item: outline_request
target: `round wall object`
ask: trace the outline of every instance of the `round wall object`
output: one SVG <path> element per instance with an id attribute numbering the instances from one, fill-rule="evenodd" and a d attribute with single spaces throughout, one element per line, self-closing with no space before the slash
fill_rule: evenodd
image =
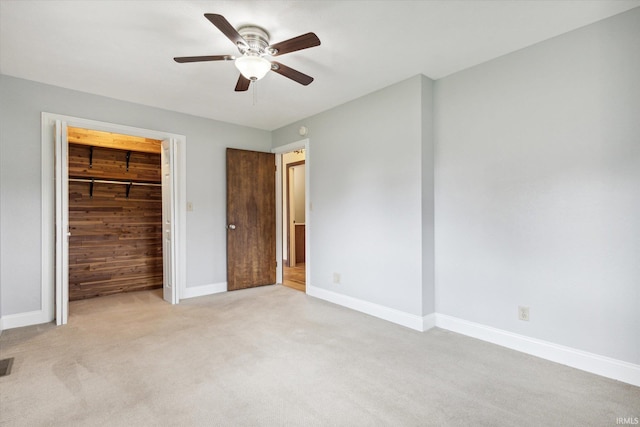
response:
<path id="1" fill-rule="evenodd" d="M 299 128 L 299 132 L 300 136 L 304 136 L 308 134 L 308 128 L 304 126 L 302 126 Z"/>

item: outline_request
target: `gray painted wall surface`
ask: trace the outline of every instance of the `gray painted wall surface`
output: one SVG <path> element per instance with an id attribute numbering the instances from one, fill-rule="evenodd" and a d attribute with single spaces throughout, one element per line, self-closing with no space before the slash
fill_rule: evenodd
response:
<path id="1" fill-rule="evenodd" d="M 434 196 L 435 191 L 434 174 L 435 160 L 434 156 L 435 144 L 433 128 L 433 97 L 434 81 L 425 76 L 421 76 L 421 112 L 422 124 L 421 128 L 422 164 L 422 279 L 422 310 L 423 316 L 436 312 L 435 301 L 435 223 Z"/>
<path id="2" fill-rule="evenodd" d="M 158 109 L 0 75 L 0 217 L 1 221 L 0 256 L 1 316 L 40 310 L 41 266 L 40 251 L 41 237 L 41 111 L 185 135 L 187 139 L 187 200 L 193 202 L 194 212 L 187 212 L 187 287 L 226 282 L 226 199 L 225 147 L 231 147 L 267 151 L 271 149 L 271 134 L 268 132 Z"/>
<path id="3" fill-rule="evenodd" d="M 311 285 L 419 316 L 423 316 L 422 273 L 422 166 L 423 118 L 422 87 L 429 79 L 417 76 L 273 132 L 274 147 L 300 140 L 297 132 L 300 125 L 308 126 L 310 139 L 309 160 L 311 211 L 306 214 L 310 217 Z M 341 275 L 341 284 L 333 284 L 333 272 Z"/>
<path id="4" fill-rule="evenodd" d="M 633 363 L 640 363 L 640 169 L 640 10 L 636 9 L 437 81 L 435 85 L 436 193 L 436 312 Z M 530 306 L 530 322 L 517 320 L 517 305 Z"/>

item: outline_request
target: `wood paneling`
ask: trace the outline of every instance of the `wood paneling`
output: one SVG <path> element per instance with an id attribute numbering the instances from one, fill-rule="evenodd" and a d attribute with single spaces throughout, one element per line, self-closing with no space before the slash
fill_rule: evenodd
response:
<path id="1" fill-rule="evenodd" d="M 90 183 L 69 181 L 69 222 L 71 234 L 69 240 L 69 300 L 75 300 L 116 293 L 157 288 L 162 287 L 162 186 L 132 186 L 127 199 L 126 194 L 126 185 L 118 184 L 94 183 L 93 197 L 90 197 Z M 93 168 L 88 168 L 89 147 L 69 144 L 69 177 L 93 177 L 97 179 L 154 182 L 160 183 L 160 154 L 132 152 L 128 172 L 126 168 L 125 151 L 95 147 L 93 155 Z"/>
<path id="2" fill-rule="evenodd" d="M 72 127 L 68 127 L 67 132 L 68 142 L 80 145 L 84 145 L 97 147 L 112 148 L 124 150 L 134 150 L 140 152 L 160 154 L 161 146 L 161 141 L 153 139 L 92 130 Z"/>
<path id="3" fill-rule="evenodd" d="M 68 160 L 70 177 L 76 177 L 102 179 L 132 180 L 142 182 L 161 182 L 160 159 L 160 154 L 144 153 L 130 151 L 128 171 L 126 159 L 128 151 L 97 147 L 93 149 L 92 161 L 90 161 L 92 149 L 88 146 L 69 144 Z"/>

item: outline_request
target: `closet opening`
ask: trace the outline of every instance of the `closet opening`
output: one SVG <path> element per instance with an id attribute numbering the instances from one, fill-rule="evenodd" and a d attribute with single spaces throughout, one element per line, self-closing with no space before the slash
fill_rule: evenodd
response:
<path id="1" fill-rule="evenodd" d="M 69 184 L 85 185 L 91 199 L 91 183 L 81 180 L 93 180 L 93 197 L 96 198 L 104 185 L 118 186 L 124 192 L 119 197 L 126 199 L 128 187 L 129 201 L 135 198 L 136 191 L 149 187 L 161 188 L 162 194 L 162 256 L 163 264 L 162 299 L 171 304 L 177 304 L 186 282 L 186 136 L 177 134 L 43 112 L 41 134 L 42 171 L 41 180 L 43 198 L 42 209 L 41 238 L 42 280 L 41 285 L 42 307 L 31 318 L 33 323 L 43 323 L 54 320 L 58 326 L 68 323 L 69 299 L 69 241 L 72 231 L 69 224 Z M 97 135 L 114 134 L 112 145 L 90 148 L 83 168 L 70 177 L 78 181 L 69 181 L 69 127 L 95 131 Z M 136 180 L 130 178 L 136 158 L 136 152 L 144 152 L 144 143 L 161 141 L 160 160 L 161 187 L 137 185 L 144 183 L 157 184 L 156 178 L 147 183 L 144 179 Z M 119 160 L 118 173 L 127 173 L 127 157 L 130 174 L 125 177 L 126 184 L 119 184 L 123 179 L 108 179 L 104 174 L 99 177 L 97 172 L 98 150 L 110 148 L 124 154 Z M 130 150 L 122 145 L 121 136 L 137 139 L 136 147 Z M 92 145 L 81 135 L 70 144 L 83 145 Z M 93 271 L 97 275 L 100 270 L 90 263 L 85 263 L 85 271 Z M 118 184 L 97 181 L 117 181 Z M 85 243 L 85 248 L 92 245 Z M 129 265 L 129 270 L 136 270 Z"/>
<path id="2" fill-rule="evenodd" d="M 163 289 L 163 224 L 161 140 L 106 132 L 69 126 L 67 130 L 68 150 L 68 301 L 74 301 L 122 293 L 147 290 Z"/>

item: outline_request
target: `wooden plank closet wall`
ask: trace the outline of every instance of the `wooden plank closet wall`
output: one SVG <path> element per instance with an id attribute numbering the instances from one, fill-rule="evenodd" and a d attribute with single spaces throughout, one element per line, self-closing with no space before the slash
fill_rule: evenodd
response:
<path id="1" fill-rule="evenodd" d="M 69 240 L 69 300 L 76 300 L 123 292 L 160 288 L 163 282 L 162 243 L 162 203 L 160 141 L 74 128 L 68 128 L 69 150 L 68 160 L 69 170 L 69 222 L 71 234 Z M 108 183 L 103 181 L 124 181 L 134 185 Z M 90 143 L 94 136 L 97 142 L 94 146 Z M 79 178 L 85 182 L 74 181 Z M 110 141 L 118 141 L 110 145 Z"/>

